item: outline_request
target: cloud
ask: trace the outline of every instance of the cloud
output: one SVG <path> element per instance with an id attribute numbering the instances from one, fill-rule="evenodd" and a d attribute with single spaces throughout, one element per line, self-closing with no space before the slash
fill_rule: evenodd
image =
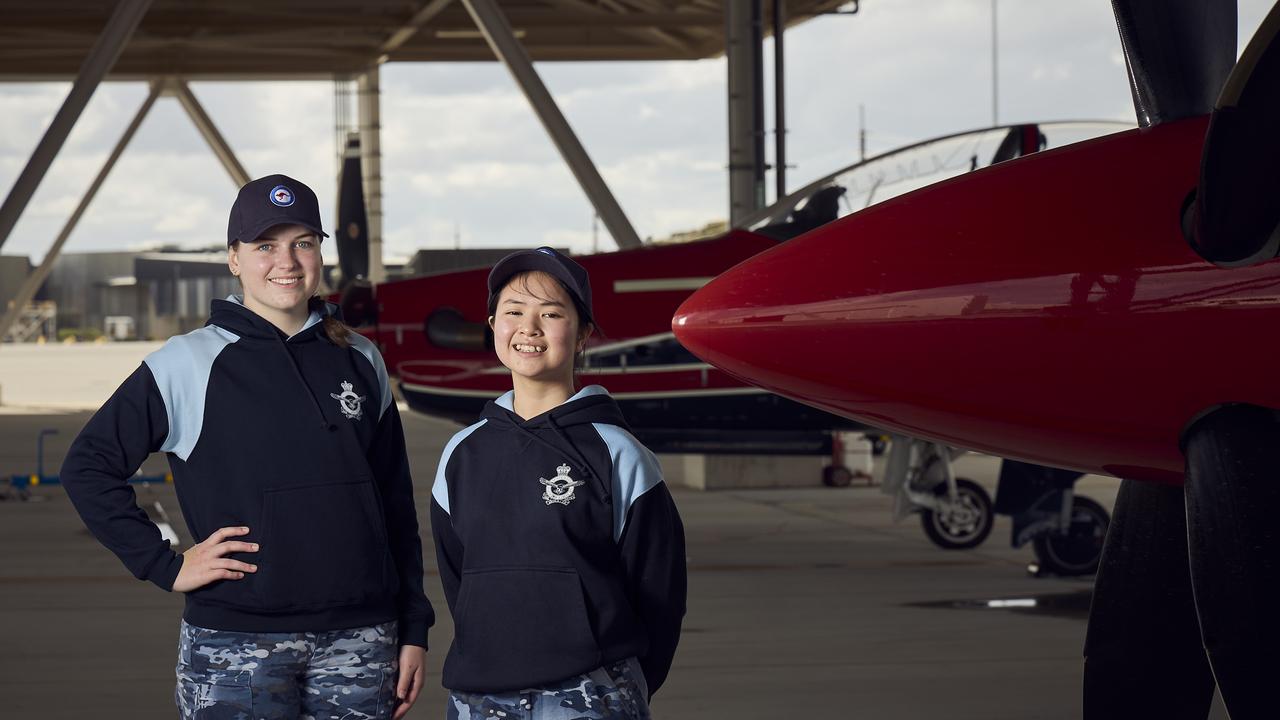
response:
<path id="1" fill-rule="evenodd" d="M 418 247 L 450 247 L 459 235 L 466 246 L 554 243 L 583 251 L 590 247 L 594 212 L 510 74 L 498 63 L 391 64 L 382 70 L 382 151 L 385 246 L 406 256 Z M 865 108 L 869 154 L 941 134 L 991 124 L 991 0 L 906 0 L 863 3 L 857 15 L 824 16 L 787 31 L 786 47 L 788 186 L 794 188 L 857 160 L 860 105 Z M 718 58 L 696 62 L 540 63 L 536 68 L 642 238 L 698 227 L 727 215 L 726 63 Z M 172 97 L 161 99 L 75 232 L 68 250 L 116 249 L 142 242 L 219 243 L 236 188 Z M 1133 110 L 1115 25 L 1108 0 L 999 2 L 999 119 L 1008 122 L 1079 117 L 1133 119 Z M 334 223 L 338 145 L 331 82 L 218 83 L 202 82 L 191 87 L 251 175 L 282 172 L 306 181 L 318 194 L 325 223 Z M 143 83 L 108 83 L 101 86 L 2 251 L 42 255 L 147 93 Z M 68 83 L 0 85 L 0 188 L 11 186 L 69 89 Z M 1271 4 L 1262 0 L 1241 0 L 1242 47 Z M 766 77 L 767 161 L 773 162 L 772 79 Z M 766 44 L 766 76 L 772 75 L 772 41 Z"/>

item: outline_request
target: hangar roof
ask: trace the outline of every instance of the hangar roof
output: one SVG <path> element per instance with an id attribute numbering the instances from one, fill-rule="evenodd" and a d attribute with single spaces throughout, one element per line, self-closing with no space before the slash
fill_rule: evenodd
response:
<path id="1" fill-rule="evenodd" d="M 379 59 L 392 62 L 435 61 L 489 61 L 495 58 L 461 2 L 442 0 L 155 0 L 110 73 L 113 80 L 165 75 L 229 79 L 326 78 L 357 73 Z M 639 60 L 701 59 L 724 53 L 724 3 L 738 0 L 498 0 L 499 6 L 534 61 Z M 0 80 L 49 80 L 73 78 L 116 4 L 105 0 L 6 0 L 0 29 Z M 845 0 L 786 0 L 788 27 L 844 5 Z M 763 0 L 765 18 L 771 17 L 772 0 Z"/>

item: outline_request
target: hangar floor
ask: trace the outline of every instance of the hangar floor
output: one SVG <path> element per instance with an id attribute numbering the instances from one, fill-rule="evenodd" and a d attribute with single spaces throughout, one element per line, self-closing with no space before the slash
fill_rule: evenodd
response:
<path id="1" fill-rule="evenodd" d="M 990 539 L 979 550 L 946 553 L 929 544 L 914 518 L 895 524 L 890 517 L 891 501 L 872 487 L 702 492 L 675 490 L 687 530 L 690 576 L 689 612 L 672 676 L 653 702 L 657 718 L 875 717 L 884 720 L 934 717 L 1019 720 L 1080 717 L 1081 658 L 1090 583 L 1083 579 L 1031 578 L 1023 570 L 1032 552 L 1008 548 L 1009 522 L 1001 517 Z M 173 718 L 173 672 L 181 598 L 135 580 L 84 529 L 60 486 L 36 487 L 32 501 L 0 501 L 0 706 L 7 717 Z M 33 472 L 35 437 L 42 427 L 60 430 L 46 442 L 46 472 L 54 472 L 88 412 L 10 409 L 0 411 L 0 475 Z M 420 519 L 426 526 L 434 464 L 454 426 L 417 416 L 405 417 Z M 452 630 L 428 546 L 427 592 L 441 616 L 433 633 L 426 692 L 409 717 L 432 718 L 444 715 L 438 670 Z M 162 503 L 183 540 L 188 538 L 170 485 L 140 488 L 140 501 Z M 969 456 L 961 460 L 960 473 L 992 486 L 996 460 Z M 1090 476 L 1077 489 L 1111 507 L 1117 482 Z M 1035 597 L 1037 608 L 990 608 L 987 600 Z M 12 401 L 17 376 L 2 362 L 6 403 Z M 153 455 L 143 472 L 165 472 L 164 459 Z M 1227 717 L 1216 702 L 1212 718 Z"/>

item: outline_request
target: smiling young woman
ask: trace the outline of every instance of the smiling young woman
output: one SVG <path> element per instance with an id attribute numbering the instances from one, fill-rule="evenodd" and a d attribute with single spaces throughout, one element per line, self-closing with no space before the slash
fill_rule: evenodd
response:
<path id="1" fill-rule="evenodd" d="M 207 326 L 170 340 L 129 377 L 79 434 L 60 473 L 68 493 L 88 527 L 139 578 L 187 595 L 180 636 L 175 698 L 182 716 L 401 718 L 415 701 L 423 683 L 427 634 L 435 616 L 422 588 L 422 551 L 402 428 L 382 358 L 370 340 L 348 330 L 335 316 L 336 308 L 314 296 L 320 282 L 322 229 L 316 196 L 304 183 L 274 174 L 245 184 L 232 207 L 228 227 L 228 267 L 240 279 L 244 294 L 213 301 Z M 168 453 L 177 494 L 195 544 L 179 555 L 138 507 L 127 481 L 150 452 Z"/>
<path id="2" fill-rule="evenodd" d="M 228 264 L 232 273 L 239 278 L 244 292 L 243 299 L 244 306 L 270 322 L 287 335 L 291 335 L 301 328 L 309 315 L 308 302 L 314 296 L 319 285 L 322 268 L 319 238 L 314 230 L 299 224 L 282 224 L 265 229 L 256 239 L 233 242 L 228 249 Z"/>
<path id="3" fill-rule="evenodd" d="M 495 349 L 501 363 L 511 370 L 516 400 L 516 412 L 523 417 L 533 417 L 565 401 L 573 392 L 574 357 L 584 349 L 593 328 L 584 309 L 580 311 L 563 284 L 545 271 L 525 271 L 512 278 L 494 299 L 489 322 L 494 335 Z"/>
<path id="4" fill-rule="evenodd" d="M 501 715 L 539 720 L 642 720 L 649 717 L 648 700 L 666 678 L 676 649 L 685 610 L 686 576 L 683 527 L 655 456 L 630 434 L 617 404 L 601 385 L 574 390 L 574 357 L 582 351 L 594 327 L 589 278 L 578 262 L 545 247 L 512 254 L 495 265 L 488 279 L 490 323 L 499 360 L 510 370 L 514 389 L 486 406 L 481 421 L 457 433 L 445 448 L 432 491 L 432 527 L 441 578 L 455 624 L 455 638 L 444 665 L 442 683 L 452 692 L 445 713 L 448 720 L 475 720 Z"/>

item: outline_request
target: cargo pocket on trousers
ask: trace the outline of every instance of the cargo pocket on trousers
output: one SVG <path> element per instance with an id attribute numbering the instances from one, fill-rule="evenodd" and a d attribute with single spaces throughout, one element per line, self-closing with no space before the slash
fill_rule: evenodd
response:
<path id="1" fill-rule="evenodd" d="M 196 679 L 185 674 L 179 676 L 175 696 L 177 706 L 183 720 L 239 720 L 253 717 L 253 691 L 249 672 L 231 675 Z"/>

